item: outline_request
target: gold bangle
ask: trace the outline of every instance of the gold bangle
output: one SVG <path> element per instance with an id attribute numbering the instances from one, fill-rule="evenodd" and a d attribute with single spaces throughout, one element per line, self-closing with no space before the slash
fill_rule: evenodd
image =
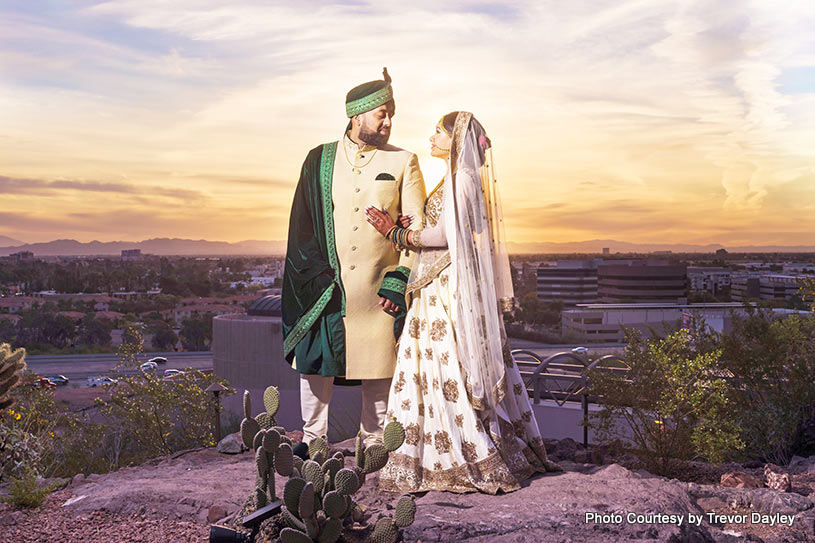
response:
<path id="1" fill-rule="evenodd" d="M 397 225 L 393 225 L 388 231 L 385 235 L 385 238 L 390 240 L 393 233 L 398 227 Z"/>

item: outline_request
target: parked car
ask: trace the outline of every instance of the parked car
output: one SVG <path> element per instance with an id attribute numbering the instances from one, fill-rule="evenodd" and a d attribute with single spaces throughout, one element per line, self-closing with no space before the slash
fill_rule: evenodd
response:
<path id="1" fill-rule="evenodd" d="M 182 370 L 174 369 L 166 369 L 164 372 L 164 377 L 172 377 L 178 375 L 180 375 L 186 373 Z"/>
<path id="2" fill-rule="evenodd" d="M 149 362 L 154 362 L 157 364 L 166 364 L 167 362 L 167 358 L 158 356 L 150 359 Z"/>
<path id="3" fill-rule="evenodd" d="M 153 372 L 157 371 L 157 367 L 158 367 L 157 363 L 151 361 L 147 361 L 147 362 L 142 363 L 139 367 L 142 372 Z"/>
<path id="4" fill-rule="evenodd" d="M 32 381 L 27 384 L 39 388 L 56 388 L 56 384 L 52 382 L 49 378 L 42 376 L 36 376 Z"/>
<path id="5" fill-rule="evenodd" d="M 571 349 L 571 353 L 572 352 L 579 355 L 584 356 L 588 353 L 588 348 L 584 347 L 578 347 Z"/>
<path id="6" fill-rule="evenodd" d="M 47 377 L 49 380 L 57 386 L 63 386 L 69 384 L 70 380 L 66 376 L 62 375 L 58 375 L 54 376 L 51 376 Z"/>
<path id="7" fill-rule="evenodd" d="M 96 376 L 88 377 L 88 386 L 90 387 L 103 386 L 109 384 L 114 385 L 118 383 L 118 381 L 114 379 L 109 377 Z"/>

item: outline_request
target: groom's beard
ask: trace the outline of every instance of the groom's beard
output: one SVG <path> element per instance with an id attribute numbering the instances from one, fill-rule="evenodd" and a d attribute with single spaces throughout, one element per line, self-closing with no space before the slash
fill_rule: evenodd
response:
<path id="1" fill-rule="evenodd" d="M 363 124 L 360 128 L 359 138 L 366 144 L 379 148 L 387 144 L 390 134 L 390 129 L 384 135 L 379 132 L 369 130 Z"/>

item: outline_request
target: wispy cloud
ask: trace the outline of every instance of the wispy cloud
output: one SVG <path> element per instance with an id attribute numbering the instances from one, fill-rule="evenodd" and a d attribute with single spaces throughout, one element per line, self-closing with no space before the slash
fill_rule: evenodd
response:
<path id="1" fill-rule="evenodd" d="M 0 8 L 0 67 L 5 76 L 0 84 L 0 160 L 5 172 L 0 187 L 7 201 L 53 216 L 76 214 L 60 227 L 81 236 L 80 221 L 100 220 L 111 238 L 123 236 L 116 229 L 142 228 L 142 236 L 175 235 L 174 229 L 229 232 L 233 239 L 281 237 L 302 158 L 315 144 L 337 138 L 345 124 L 342 103 L 346 91 L 359 82 L 376 78 L 385 64 L 393 76 L 398 106 L 393 143 L 418 152 L 430 186 L 441 176 L 441 165 L 428 157 L 427 138 L 439 115 L 456 108 L 473 110 L 491 133 L 504 197 L 509 237 L 521 241 L 623 237 L 632 241 L 683 241 L 716 235 L 710 242 L 757 239 L 782 244 L 789 238 L 789 217 L 801 235 L 815 231 L 815 216 L 801 181 L 815 174 L 815 83 L 808 85 L 805 74 L 815 70 L 815 13 L 806 3 L 749 1 L 735 6 L 696 0 L 662 4 L 644 0 L 565 3 L 416 0 L 408 4 L 373 2 L 306 2 L 113 0 L 63 8 L 53 4 L 28 9 L 24 3 Z M 197 213 L 175 220 L 115 224 L 95 215 L 93 207 L 145 213 L 157 197 L 179 201 L 198 198 Z M 231 212 L 260 204 L 270 210 L 247 221 Z M 25 186 L 7 180 L 48 180 Z"/>

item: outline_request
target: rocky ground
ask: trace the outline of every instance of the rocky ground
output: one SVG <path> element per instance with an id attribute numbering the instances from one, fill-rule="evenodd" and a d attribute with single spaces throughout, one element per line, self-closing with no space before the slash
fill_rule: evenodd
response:
<path id="1" fill-rule="evenodd" d="M 547 444 L 566 470 L 562 473 L 542 475 L 527 481 L 521 490 L 506 495 L 456 494 L 432 492 L 418 496 L 416 522 L 404 531 L 404 541 L 519 542 L 716 542 L 761 541 L 772 543 L 815 540 L 815 457 L 800 459 L 791 467 L 791 491 L 784 492 L 767 488 L 729 488 L 713 483 L 726 471 L 740 470 L 735 479 L 744 484 L 761 483 L 761 466 L 699 467 L 692 483 L 655 476 L 611 461 L 627 462 L 626 458 L 593 457 L 571 440 Z M 18 543 L 47 541 L 92 543 L 114 541 L 151 542 L 184 541 L 206 541 L 210 522 L 235 525 L 241 515 L 252 507 L 248 499 L 255 479 L 252 453 L 222 454 L 210 449 L 188 451 L 106 475 L 76 476 L 65 488 L 52 494 L 40 509 L 18 511 L 0 504 L 0 542 Z M 399 496 L 378 492 L 375 477 L 370 477 L 354 499 L 368 506 L 372 522 L 391 507 Z M 350 541 L 362 541 L 369 531 L 361 527 L 348 535 Z M 671 523 L 654 515 L 683 515 L 683 523 Z M 688 512 L 703 517 L 699 525 L 688 523 Z M 794 515 L 791 526 L 778 523 L 781 515 Z M 767 514 L 757 522 L 749 522 L 752 511 Z M 708 517 L 707 513 L 731 514 L 731 519 Z M 277 477 L 278 493 L 282 492 L 283 477 Z M 605 519 L 589 520 L 591 514 L 606 515 Z M 747 514 L 746 521 L 732 516 L 739 512 Z"/>

